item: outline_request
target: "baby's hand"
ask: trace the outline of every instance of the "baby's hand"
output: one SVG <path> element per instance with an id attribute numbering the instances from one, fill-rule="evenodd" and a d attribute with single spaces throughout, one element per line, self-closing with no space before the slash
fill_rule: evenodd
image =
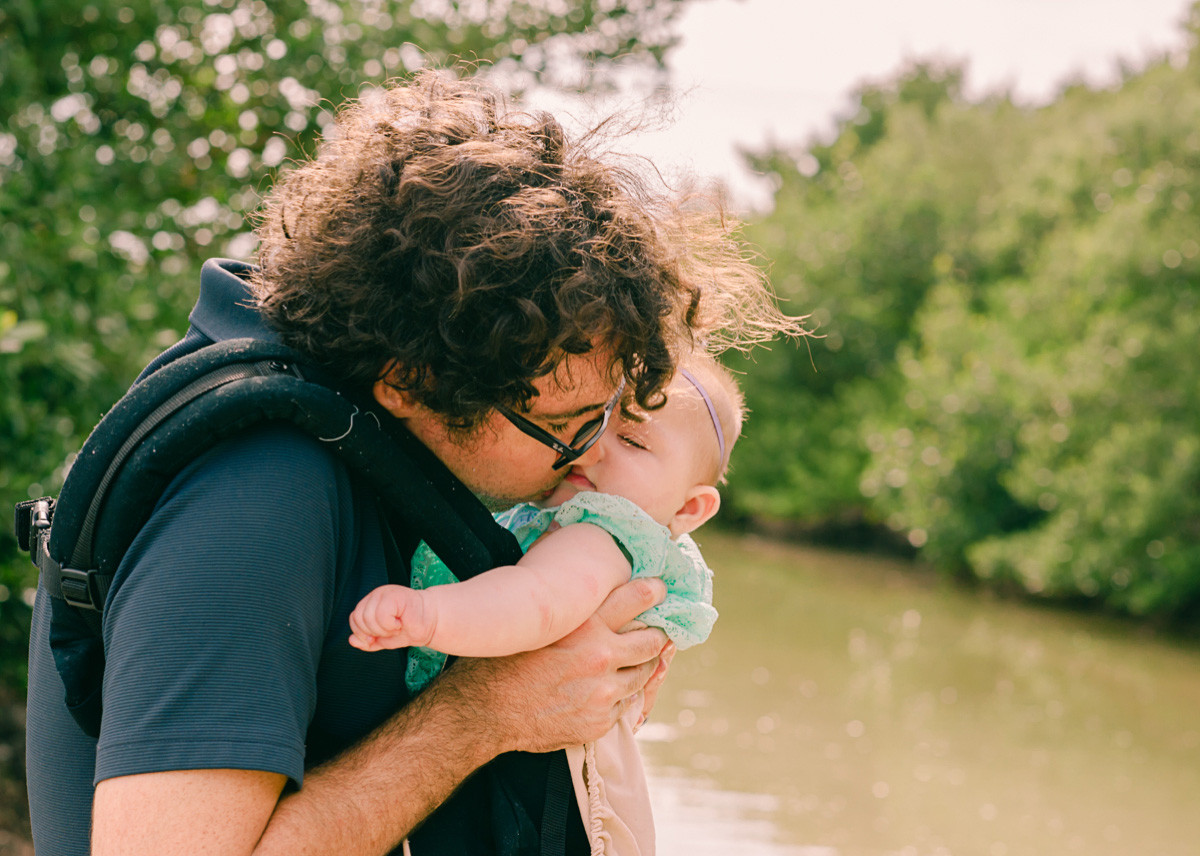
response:
<path id="1" fill-rule="evenodd" d="M 423 608 L 422 592 L 398 585 L 385 585 L 374 590 L 359 602 L 348 620 L 353 634 L 349 638 L 350 645 L 365 651 L 374 651 L 428 644 L 432 636 L 432 627 L 425 620 L 428 611 Z"/>

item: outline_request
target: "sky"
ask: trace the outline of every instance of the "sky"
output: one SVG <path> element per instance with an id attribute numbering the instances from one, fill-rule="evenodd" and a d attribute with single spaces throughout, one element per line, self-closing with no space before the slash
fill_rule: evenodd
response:
<path id="1" fill-rule="evenodd" d="M 965 61 L 969 96 L 1006 88 L 1025 104 L 1046 103 L 1072 76 L 1100 86 L 1114 81 L 1118 60 L 1140 67 L 1153 55 L 1182 54 L 1185 43 L 1181 25 L 1192 0 L 696 0 L 685 7 L 679 28 L 683 40 L 668 59 L 675 92 L 671 122 L 663 129 L 637 136 L 630 148 L 649 157 L 667 176 L 689 173 L 726 183 L 736 208 L 763 210 L 770 207 L 770 187 L 740 164 L 738 147 L 761 148 L 773 142 L 794 147 L 831 130 L 835 115 L 846 110 L 850 91 L 863 81 L 888 78 L 908 60 L 934 58 Z"/>

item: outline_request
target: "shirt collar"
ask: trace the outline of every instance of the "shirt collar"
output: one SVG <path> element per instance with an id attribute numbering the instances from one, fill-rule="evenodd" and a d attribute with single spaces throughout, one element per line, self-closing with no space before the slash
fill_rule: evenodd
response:
<path id="1" fill-rule="evenodd" d="M 268 326 L 258 310 L 247 279 L 258 269 L 253 265 L 231 259 L 209 259 L 202 266 L 199 298 L 189 317 L 190 325 L 214 342 L 243 338 L 278 341 L 278 334 Z"/>

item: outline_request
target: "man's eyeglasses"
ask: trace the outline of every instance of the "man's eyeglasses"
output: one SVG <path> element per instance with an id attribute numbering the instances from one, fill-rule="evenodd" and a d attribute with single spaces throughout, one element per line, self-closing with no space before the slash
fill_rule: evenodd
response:
<path id="1" fill-rule="evenodd" d="M 613 396 L 606 404 L 602 413 L 582 426 L 568 445 L 544 429 L 506 407 L 501 406 L 497 408 L 515 427 L 557 452 L 558 456 L 552 468 L 558 470 L 573 462 L 589 450 L 604 432 L 609 422 L 612 412 L 620 400 L 625 388 L 625 381 L 622 377 Z"/>

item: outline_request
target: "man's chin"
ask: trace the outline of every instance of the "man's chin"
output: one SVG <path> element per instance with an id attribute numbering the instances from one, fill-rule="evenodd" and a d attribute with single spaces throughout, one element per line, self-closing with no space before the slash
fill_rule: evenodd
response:
<path id="1" fill-rule="evenodd" d="M 553 503 L 549 503 L 550 498 L 560 491 L 561 484 L 550 486 L 530 495 L 522 496 L 510 496 L 506 497 L 476 493 L 477 497 L 490 512 L 500 512 L 523 503 L 531 503 L 537 505 L 558 504 L 566 499 Z"/>
<path id="2" fill-rule="evenodd" d="M 488 495 L 476 494 L 476 496 L 489 512 L 496 513 L 500 512 L 519 504 L 522 500 L 516 500 Z"/>

